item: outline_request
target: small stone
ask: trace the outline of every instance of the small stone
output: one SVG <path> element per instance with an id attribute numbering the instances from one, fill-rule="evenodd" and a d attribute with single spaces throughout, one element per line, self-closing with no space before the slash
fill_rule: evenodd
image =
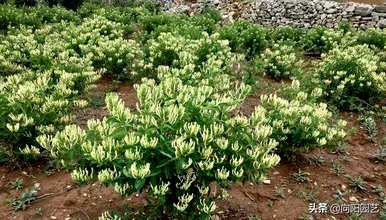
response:
<path id="1" fill-rule="evenodd" d="M 347 188 L 347 186 L 343 184 L 342 183 L 341 188 L 344 192 Z"/>
<path id="2" fill-rule="evenodd" d="M 359 202 L 359 201 L 356 197 L 352 196 L 350 196 L 349 199 L 349 201 L 354 202 Z"/>
<path id="3" fill-rule="evenodd" d="M 268 185 L 271 184 L 271 180 L 267 179 L 266 178 L 263 182 L 263 183 Z"/>
<path id="4" fill-rule="evenodd" d="M 55 216 L 50 216 L 50 218 L 55 220 L 56 219 L 58 218 Z"/>
<path id="5" fill-rule="evenodd" d="M 272 175 L 277 175 L 281 174 L 277 171 L 276 171 L 272 173 L 274 174 Z"/>
<path id="6" fill-rule="evenodd" d="M 324 7 L 325 9 L 329 9 L 334 7 L 338 4 L 335 2 L 329 1 L 325 1 L 327 2 L 324 2 Z"/>
<path id="7" fill-rule="evenodd" d="M 83 193 L 83 196 L 86 197 L 87 197 L 87 193 Z"/>
<path id="8" fill-rule="evenodd" d="M 333 14 L 337 12 L 337 9 L 335 8 L 330 8 L 332 9 L 328 9 L 326 12 L 326 13 L 331 14 Z"/>
<path id="9" fill-rule="evenodd" d="M 355 10 L 355 6 L 353 5 L 351 5 L 345 8 L 345 12 L 349 12 L 348 13 L 356 11 Z"/>
<path id="10" fill-rule="evenodd" d="M 386 19 L 381 19 L 383 20 L 379 20 L 378 25 L 380 28 L 386 28 Z"/>

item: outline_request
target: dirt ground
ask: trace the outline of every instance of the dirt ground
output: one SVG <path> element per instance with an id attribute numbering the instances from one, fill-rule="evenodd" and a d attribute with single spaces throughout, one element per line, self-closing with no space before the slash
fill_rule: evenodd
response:
<path id="1" fill-rule="evenodd" d="M 218 215 L 220 219 L 253 219 L 258 216 L 265 220 L 275 219 L 282 220 L 307 219 L 347 219 L 348 215 L 316 214 L 311 216 L 308 210 L 309 205 L 313 203 L 325 202 L 331 204 L 340 202 L 347 203 L 377 203 L 381 209 L 382 203 L 378 194 L 373 191 L 372 186 L 382 185 L 386 189 L 386 164 L 375 161 L 373 157 L 382 138 L 386 136 L 386 122 L 378 121 L 378 134 L 373 142 L 369 141 L 365 132 L 358 120 L 358 115 L 344 112 L 341 116 L 349 122 L 349 127 L 355 129 L 347 142 L 347 148 L 340 152 L 330 152 L 326 150 L 316 150 L 305 155 L 292 162 L 283 162 L 278 166 L 270 171 L 266 182 L 258 184 L 249 183 L 241 184 L 234 184 L 229 191 L 230 198 L 226 201 L 219 202 Z M 93 220 L 98 218 L 103 211 L 110 210 L 122 211 L 126 205 L 130 207 L 142 207 L 144 203 L 143 195 L 134 195 L 129 198 L 122 198 L 111 189 L 105 187 L 98 183 L 81 187 L 72 182 L 69 174 L 62 170 L 55 170 L 46 161 L 28 167 L 20 168 L 10 165 L 0 166 L 0 220 L 12 219 L 23 220 L 48 219 L 73 220 L 77 219 L 86 220 Z M 100 118 L 107 114 L 103 103 L 104 93 L 114 91 L 118 92 L 129 108 L 136 108 L 136 94 L 132 86 L 127 84 L 113 84 L 110 79 L 105 78 L 99 82 L 96 89 L 91 92 L 92 107 L 76 112 L 78 125 L 84 126 L 88 118 L 96 117 Z M 15 211 L 9 207 L 9 201 L 34 185 L 38 185 L 40 189 L 37 200 L 33 201 L 29 207 L 22 211 Z M 365 190 L 359 192 L 352 187 L 346 175 L 354 177 L 362 177 L 365 181 Z M 257 99 L 258 95 L 254 94 L 247 100 L 239 110 L 248 114 L 258 103 Z M 24 189 L 19 190 L 12 189 L 11 183 L 17 179 L 23 180 Z M 300 171 L 305 175 L 306 180 L 302 183 L 293 176 Z M 379 219 L 375 213 L 361 216 L 366 220 Z"/>

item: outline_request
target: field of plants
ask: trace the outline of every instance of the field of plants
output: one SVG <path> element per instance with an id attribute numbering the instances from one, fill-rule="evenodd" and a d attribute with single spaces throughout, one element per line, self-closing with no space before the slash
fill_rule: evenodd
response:
<path id="1" fill-rule="evenodd" d="M 72 7 L 40 4 L 32 7 L 0 4 L 0 219 L 96 219 L 100 220 L 139 219 L 386 219 L 386 31 L 379 29 L 356 30 L 343 22 L 336 30 L 317 26 L 308 30 L 290 27 L 268 28 L 240 20 L 233 23 L 224 23 L 219 12 L 209 7 L 204 9 L 200 15 L 190 16 L 164 13 L 156 3 L 132 3 L 126 7 L 86 3 Z M 373 213 L 312 213 L 311 206 L 321 204 L 377 204 Z"/>

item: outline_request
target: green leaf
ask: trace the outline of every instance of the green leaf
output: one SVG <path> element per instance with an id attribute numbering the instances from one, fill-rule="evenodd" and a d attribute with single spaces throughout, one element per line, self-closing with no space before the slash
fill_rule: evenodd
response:
<path id="1" fill-rule="evenodd" d="M 145 183 L 145 179 L 139 179 L 135 181 L 135 189 L 136 191 L 140 191 L 143 187 Z"/>

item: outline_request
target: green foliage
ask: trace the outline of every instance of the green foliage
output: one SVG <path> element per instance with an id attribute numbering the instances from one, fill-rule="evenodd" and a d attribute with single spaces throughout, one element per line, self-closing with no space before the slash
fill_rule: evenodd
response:
<path id="1" fill-rule="evenodd" d="M 385 96 L 386 92 L 386 73 L 380 73 L 379 70 L 381 64 L 379 61 L 379 57 L 374 54 L 374 52 L 364 45 L 359 45 L 346 48 L 342 48 L 338 47 L 333 49 L 327 54 L 323 55 L 323 59 L 317 72 L 314 77 L 319 81 L 319 86 L 323 89 L 325 98 L 333 103 L 340 108 L 347 108 L 351 105 L 363 105 L 363 102 L 368 103 L 372 103 Z"/>
<path id="2" fill-rule="evenodd" d="M 333 30 L 323 27 L 316 27 L 308 30 L 304 36 L 302 42 L 303 49 L 306 53 L 315 54 L 321 54 L 327 52 L 333 48 L 335 46 L 343 41 L 343 42 L 348 38 L 352 41 L 352 36 L 346 36 L 349 34 L 345 34 L 342 30 Z M 349 42 L 344 42 L 347 43 Z"/>
<path id="3" fill-rule="evenodd" d="M 111 75 L 116 79 L 120 80 L 131 79 L 133 76 L 138 75 L 138 71 L 142 70 L 144 67 L 143 61 L 144 55 L 138 43 L 133 40 L 127 40 L 123 39 L 124 31 L 123 27 L 120 23 L 112 22 L 101 16 L 96 16 L 92 18 L 86 18 L 80 27 L 75 29 L 76 31 L 71 33 L 73 39 L 69 39 L 72 43 L 71 48 L 78 50 L 81 55 L 86 55 L 90 56 L 94 67 L 101 70 L 106 73 Z"/>
<path id="4" fill-rule="evenodd" d="M 141 41 L 146 41 L 152 38 L 157 38 L 161 33 L 168 32 L 186 37 L 192 39 L 199 39 L 203 36 L 203 32 L 206 32 L 210 34 L 214 32 L 216 28 L 216 21 L 206 16 L 197 16 L 191 17 L 180 15 L 174 15 L 160 14 L 158 15 L 151 15 L 143 16 L 140 20 L 141 29 L 142 28 L 146 35 L 144 37 L 142 33 L 138 33 Z"/>
<path id="5" fill-rule="evenodd" d="M 23 188 L 24 187 L 23 180 L 18 178 L 13 182 L 11 182 L 11 187 L 14 189 L 19 190 Z"/>
<path id="6" fill-rule="evenodd" d="M 204 7 L 202 11 L 201 10 L 201 15 L 205 15 L 204 16 L 209 18 L 215 21 L 216 22 L 220 22 L 222 20 L 222 16 L 220 11 L 212 7 Z"/>
<path id="7" fill-rule="evenodd" d="M 369 140 L 373 141 L 373 140 L 376 136 L 378 133 L 377 125 L 375 120 L 374 117 L 368 114 L 366 115 L 365 115 L 360 118 L 362 126 L 364 127 L 368 135 Z"/>
<path id="8" fill-rule="evenodd" d="M 28 6 L 29 7 L 34 6 L 38 3 L 37 2 L 36 0 L 14 0 L 14 4 L 18 7 Z"/>
<path id="9" fill-rule="evenodd" d="M 260 97 L 261 105 L 255 109 L 265 115 L 266 119 L 273 128 L 273 137 L 279 142 L 278 151 L 285 156 L 291 156 L 293 153 L 305 151 L 316 147 L 331 146 L 343 140 L 346 135 L 345 129 L 346 122 L 338 119 L 338 123 L 333 124 L 333 114 L 327 109 L 327 105 L 323 103 L 315 103 L 308 101 L 308 96 L 316 96 L 320 95 L 320 91 L 315 90 L 311 95 L 307 95 L 306 93 L 300 91 L 292 100 L 288 100 L 278 97 L 275 95 L 264 95 Z M 293 86 L 298 87 L 299 82 L 294 81 Z"/>
<path id="10" fill-rule="evenodd" d="M 0 30 L 8 29 L 8 27 L 17 27 L 21 25 L 31 26 L 34 28 L 38 28 L 43 25 L 47 23 L 58 23 L 64 21 L 69 21 L 80 22 L 79 17 L 73 12 L 65 9 L 61 7 L 54 7 L 50 8 L 43 5 L 31 8 L 17 8 L 13 6 L 9 5 L 0 5 Z"/>
<path id="11" fill-rule="evenodd" d="M 0 164 L 4 164 L 3 163 L 8 161 L 9 157 L 9 156 L 5 148 L 3 147 L 5 146 L 0 145 Z"/>
<path id="12" fill-rule="evenodd" d="M 381 141 L 383 142 L 379 144 L 379 147 L 375 154 L 372 156 L 376 159 L 374 160 L 386 162 L 386 137 Z"/>
<path id="13" fill-rule="evenodd" d="M 361 176 L 356 177 L 348 176 L 347 177 L 349 180 L 351 188 L 352 186 L 355 190 L 362 191 L 366 191 L 366 183 Z"/>
<path id="14" fill-rule="evenodd" d="M 0 5 L 0 28 L 1 30 L 5 30 L 10 26 L 18 26 L 22 24 L 24 25 L 35 26 L 39 26 L 40 24 L 38 16 L 35 14 L 28 14 L 26 13 L 26 9 L 13 7 L 9 5 Z"/>
<path id="15" fill-rule="evenodd" d="M 113 214 L 112 214 L 109 212 L 105 212 L 97 219 L 100 220 L 122 220 L 122 219 L 119 215 Z"/>
<path id="16" fill-rule="evenodd" d="M 242 59 L 242 56 L 239 57 L 232 54 L 228 45 L 228 41 L 220 40 L 218 34 L 209 35 L 204 32 L 201 38 L 196 40 L 183 37 L 184 36 L 175 35 L 171 33 L 161 33 L 161 35 L 155 39 L 149 40 L 147 48 L 147 65 L 152 71 L 146 76 L 152 77 L 151 73 L 156 73 L 156 69 L 160 66 L 168 66 L 174 69 L 185 69 L 191 72 L 191 75 L 182 76 L 181 77 L 187 77 L 181 80 L 196 81 L 208 77 L 207 74 L 211 74 L 211 72 L 206 73 L 211 67 L 213 65 L 219 68 L 216 71 L 222 71 L 222 73 L 230 73 L 233 64 L 237 63 L 237 60 Z"/>
<path id="17" fill-rule="evenodd" d="M 361 31 L 358 33 L 358 37 L 357 42 L 360 44 L 365 44 L 369 46 L 369 47 L 373 47 L 379 49 L 384 49 L 384 48 L 386 45 L 386 33 L 385 31 L 381 29 L 370 28 L 364 31 Z"/>
<path id="18" fill-rule="evenodd" d="M 260 54 L 268 45 L 266 38 L 267 30 L 262 27 L 253 24 L 245 21 L 237 21 L 229 25 L 222 27 L 219 32 L 222 39 L 229 40 L 229 44 L 232 49 L 232 51 L 246 53 L 247 57 L 251 59 Z"/>
<path id="19" fill-rule="evenodd" d="M 301 59 L 298 57 L 294 47 L 283 44 L 275 44 L 272 49 L 266 49 L 264 53 L 262 54 L 261 58 L 262 60 L 260 65 L 262 70 L 264 74 L 276 79 L 285 79 L 292 78 L 299 75 L 300 71 Z"/>
<path id="20" fill-rule="evenodd" d="M 16 211 L 25 210 L 31 203 L 37 199 L 38 191 L 40 190 L 38 187 L 34 186 L 34 187 L 24 192 L 17 198 L 13 198 L 10 204 L 11 207 Z"/>
<path id="21" fill-rule="evenodd" d="M 69 113 L 72 107 L 80 107 L 85 105 L 84 101 L 78 99 L 78 95 L 86 91 L 89 87 L 98 77 L 92 68 L 90 59 L 86 57 L 82 58 L 70 53 L 66 50 L 65 41 L 61 40 L 55 34 L 51 33 L 52 29 L 41 29 L 34 31 L 23 27 L 17 30 L 11 30 L 0 46 L 0 50 L 3 56 L 0 56 L 0 66 L 5 66 L 0 77 L 1 82 L 0 91 L 0 102 L 1 106 L 0 111 L 0 139 L 5 140 L 16 148 L 20 148 L 23 155 L 29 157 L 36 157 L 39 153 L 35 141 L 35 137 L 42 133 L 50 132 L 54 132 L 65 124 L 70 122 L 72 117 Z"/>
<path id="22" fill-rule="evenodd" d="M 267 36 L 267 37 L 271 42 L 271 44 L 275 44 L 279 42 L 282 42 L 286 44 L 294 44 L 298 47 L 301 43 L 301 39 L 305 36 L 306 31 L 300 28 L 296 28 L 287 26 L 289 27 L 281 27 L 273 28 Z"/>
<path id="23" fill-rule="evenodd" d="M 293 173 L 292 175 L 296 181 L 303 183 L 306 182 L 310 181 L 309 177 L 310 175 L 310 173 L 302 171 L 303 170 L 299 169 L 298 172 Z"/>

